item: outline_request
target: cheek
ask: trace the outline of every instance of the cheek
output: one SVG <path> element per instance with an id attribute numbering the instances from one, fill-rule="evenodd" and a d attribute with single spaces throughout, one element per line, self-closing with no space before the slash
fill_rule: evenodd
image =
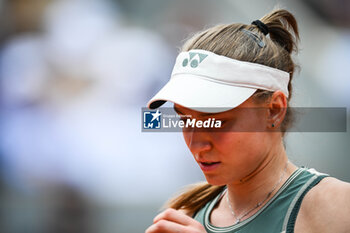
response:
<path id="1" fill-rule="evenodd" d="M 219 152 L 225 156 L 234 157 L 239 160 L 244 159 L 244 160 L 255 159 L 259 156 L 263 150 L 265 141 L 264 133 L 258 132 L 244 132 L 246 133 L 238 132 L 233 132 L 229 133 L 221 133 L 217 135 L 213 141 L 214 146 Z"/>
<path id="2" fill-rule="evenodd" d="M 217 146 L 217 148 L 221 148 L 234 149 L 234 148 L 239 149 L 243 149 L 243 148 L 245 145 L 250 143 L 250 137 L 249 137 L 246 135 L 250 133 L 234 132 L 227 132 L 223 133 L 218 133 L 213 139 L 214 142 Z"/>

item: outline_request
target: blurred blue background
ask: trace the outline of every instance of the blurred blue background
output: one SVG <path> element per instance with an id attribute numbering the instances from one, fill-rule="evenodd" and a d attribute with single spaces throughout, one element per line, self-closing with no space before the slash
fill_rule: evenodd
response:
<path id="1" fill-rule="evenodd" d="M 296 59 L 302 70 L 295 75 L 292 106 L 303 107 L 347 107 L 349 126 L 350 90 L 350 78 L 348 72 L 350 64 L 350 0 L 311 0 L 281 1 L 223 0 L 219 1 L 199 0 L 150 0 L 146 1 L 122 0 L 0 0 L 0 121 L 0 233 L 136 233 L 143 232 L 150 224 L 164 202 L 186 184 L 204 180 L 200 170 L 194 162 L 182 138 L 182 133 L 141 133 L 141 108 L 168 80 L 179 48 L 188 36 L 199 30 L 221 23 L 241 22 L 248 24 L 278 6 L 288 9 L 295 15 L 299 23 L 301 37 L 300 52 Z M 348 126 L 346 133 L 288 133 L 285 139 L 288 154 L 291 160 L 297 164 L 315 168 L 345 181 L 350 181 L 350 135 Z"/>

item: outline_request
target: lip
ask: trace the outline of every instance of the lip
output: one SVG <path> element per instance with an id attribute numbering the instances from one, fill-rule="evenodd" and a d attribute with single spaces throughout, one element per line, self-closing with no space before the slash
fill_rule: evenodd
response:
<path id="1" fill-rule="evenodd" d="M 203 172 L 207 172 L 215 170 L 220 164 L 220 162 L 199 162 L 199 165 L 201 169 Z M 209 164 L 210 163 L 212 164 Z"/>

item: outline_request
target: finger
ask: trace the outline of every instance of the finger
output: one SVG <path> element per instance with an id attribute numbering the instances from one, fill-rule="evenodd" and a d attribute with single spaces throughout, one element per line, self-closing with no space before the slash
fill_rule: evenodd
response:
<path id="1" fill-rule="evenodd" d="M 162 219 L 165 220 L 171 221 L 179 224 L 187 226 L 191 224 L 194 220 L 190 217 L 183 213 L 177 210 L 170 208 L 167 209 L 155 217 L 153 221 L 155 223 Z"/>
<path id="2" fill-rule="evenodd" d="M 153 224 L 144 232 L 147 233 L 177 233 L 186 232 L 186 227 L 180 224 L 170 221 L 162 219 Z"/>

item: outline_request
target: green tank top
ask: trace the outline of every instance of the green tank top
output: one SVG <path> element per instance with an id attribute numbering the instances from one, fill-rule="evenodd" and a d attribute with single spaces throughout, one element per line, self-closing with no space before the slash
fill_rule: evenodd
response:
<path id="1" fill-rule="evenodd" d="M 296 170 L 287 180 L 278 191 L 257 213 L 237 224 L 226 227 L 217 227 L 211 224 L 209 220 L 210 214 L 220 199 L 223 193 L 220 194 L 207 204 L 194 215 L 194 219 L 200 222 L 205 228 L 207 232 L 212 233 L 289 233 L 294 232 L 294 227 L 297 215 L 299 211 L 302 200 L 308 191 L 317 184 L 324 178 L 328 176 L 327 174 L 320 173 L 313 169 L 302 168 Z"/>

